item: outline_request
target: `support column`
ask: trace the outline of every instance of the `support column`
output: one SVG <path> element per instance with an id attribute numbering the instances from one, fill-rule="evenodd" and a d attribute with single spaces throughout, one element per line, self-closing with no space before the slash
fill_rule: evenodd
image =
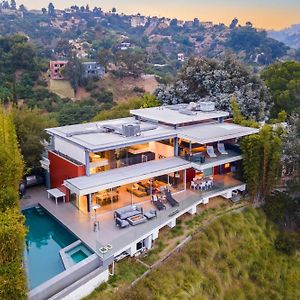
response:
<path id="1" fill-rule="evenodd" d="M 178 156 L 179 152 L 178 142 L 178 138 L 176 136 L 174 139 L 174 156 Z"/>
<path id="2" fill-rule="evenodd" d="M 136 248 L 136 244 L 135 243 L 130 246 L 130 250 L 129 253 L 130 251 L 130 256 L 134 256 L 135 252 L 136 254 L 137 249 Z"/>
<path id="3" fill-rule="evenodd" d="M 87 150 L 85 150 L 85 164 L 86 172 L 86 176 L 89 176 L 90 174 L 90 162 L 89 151 Z"/>
<path id="4" fill-rule="evenodd" d="M 159 230 L 155 230 L 152 234 L 152 240 L 153 240 L 157 239 L 159 234 Z"/>
<path id="5" fill-rule="evenodd" d="M 223 123 L 224 121 L 224 117 L 219 117 L 218 120 L 219 123 Z"/>
<path id="6" fill-rule="evenodd" d="M 192 207 L 188 212 L 188 213 L 192 215 L 196 214 L 197 210 L 197 209 L 196 205 Z"/>
<path id="7" fill-rule="evenodd" d="M 91 211 L 92 203 L 92 199 L 91 194 L 88 194 L 87 197 L 87 209 L 90 214 Z"/>
<path id="8" fill-rule="evenodd" d="M 176 226 L 176 220 L 174 217 L 174 219 L 169 222 L 171 223 L 168 223 L 168 225 L 171 229 L 172 228 Z"/>
<path id="9" fill-rule="evenodd" d="M 186 179 L 186 175 L 187 171 L 185 168 L 184 173 L 184 179 L 183 177 L 184 183 L 184 191 L 186 191 L 187 184 Z"/>
<path id="10" fill-rule="evenodd" d="M 145 248 L 149 250 L 150 249 L 152 248 L 152 235 L 148 236 L 148 237 L 144 239 L 144 244 Z"/>

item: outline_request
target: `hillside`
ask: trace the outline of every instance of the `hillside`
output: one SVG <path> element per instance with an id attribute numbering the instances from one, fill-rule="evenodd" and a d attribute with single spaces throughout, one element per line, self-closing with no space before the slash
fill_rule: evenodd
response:
<path id="1" fill-rule="evenodd" d="M 105 289 L 93 294 L 89 299 L 205 299 L 299 299 L 300 293 L 298 286 L 300 279 L 300 258 L 298 253 L 292 257 L 277 251 L 274 247 L 274 242 L 278 233 L 277 229 L 266 218 L 263 212 L 259 210 L 249 209 L 242 213 L 233 213 L 222 217 L 197 234 L 189 244 L 180 252 L 176 254 L 157 269 L 152 271 L 149 275 L 137 283 L 133 288 L 121 291 L 114 295 L 105 293 Z"/>
<path id="2" fill-rule="evenodd" d="M 288 46 L 295 49 L 300 49 L 300 24 L 295 24 L 290 27 L 282 30 L 276 31 L 270 31 L 268 32 L 268 36 L 279 41 L 284 43 Z"/>
<path id="3" fill-rule="evenodd" d="M 241 59 L 250 64 L 259 65 L 265 65 L 273 62 L 278 59 L 286 58 L 288 49 L 284 44 L 268 37 L 265 31 L 256 29 L 249 21 L 246 25 L 239 25 L 238 19 L 229 26 L 222 24 L 214 24 L 210 22 L 201 22 L 197 19 L 183 22 L 176 19 L 171 20 L 166 18 L 135 16 L 115 13 L 105 12 L 99 8 L 89 9 L 73 7 L 71 10 L 67 9 L 50 14 L 46 13 L 42 14 L 37 11 L 23 11 L 22 16 L 0 14 L 0 31 L 2 35 L 17 33 L 24 33 L 38 46 L 40 56 L 49 59 L 68 58 L 73 50 L 82 59 L 99 59 L 100 54 L 102 63 L 115 62 L 116 58 L 123 51 L 140 52 L 143 59 L 147 64 L 146 73 L 154 73 L 158 75 L 174 75 L 188 58 L 192 56 L 200 56 L 217 57 L 227 51 L 232 51 Z M 133 25 L 134 18 L 138 20 L 138 24 Z"/>

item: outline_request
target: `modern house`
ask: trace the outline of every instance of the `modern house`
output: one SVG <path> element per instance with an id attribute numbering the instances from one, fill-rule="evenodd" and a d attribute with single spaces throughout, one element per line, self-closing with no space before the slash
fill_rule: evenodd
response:
<path id="1" fill-rule="evenodd" d="M 95 62 L 84 62 L 82 63 L 84 70 L 84 76 L 87 77 L 94 77 L 101 78 L 105 74 L 105 70 L 99 63 Z"/>
<path id="2" fill-rule="evenodd" d="M 37 223 L 36 219 L 53 224 L 51 217 L 56 219 L 61 226 L 55 230 L 50 226 L 43 226 L 46 236 L 51 229 L 50 241 L 57 245 L 58 249 L 47 248 L 47 242 L 40 254 L 52 261 L 60 263 L 60 269 L 55 271 L 54 277 L 46 274 L 35 266 L 40 256 L 36 257 L 34 249 L 36 240 L 29 240 L 27 253 L 31 283 L 42 282 L 30 291 L 29 298 L 33 300 L 56 299 L 78 299 L 85 296 L 101 283 L 108 280 L 110 274 L 114 274 L 114 262 L 128 255 L 133 256 L 152 247 L 152 243 L 157 239 L 162 228 L 176 226 L 177 219 L 186 213 L 194 215 L 199 205 L 204 206 L 217 196 L 229 198 L 246 189 L 246 184 L 241 181 L 241 166 L 242 156 L 238 143 L 240 137 L 258 133 L 256 129 L 241 126 L 231 123 L 228 112 L 215 110 L 213 102 L 202 102 L 131 110 L 132 117 L 46 129 L 51 138 L 42 165 L 48 175 L 48 189 L 34 190 L 30 197 L 22 203 L 31 209 L 25 213 L 33 218 L 30 222 Z M 30 227 L 33 237 L 40 233 L 38 227 Z M 41 274 L 48 276 L 48 281 L 43 282 L 40 278 Z M 70 233 L 74 236 L 70 242 L 65 242 Z M 68 229 L 69 234 L 63 232 L 61 227 Z"/>
<path id="3" fill-rule="evenodd" d="M 195 214 L 197 205 L 209 203 L 211 197 L 220 196 L 231 198 L 234 190 L 244 191 L 246 186 L 239 178 L 242 157 L 237 141 L 241 137 L 256 133 L 258 130 L 233 124 L 228 121 L 229 113 L 214 110 L 214 103 L 205 102 L 200 104 L 188 105 L 183 104 L 133 110 L 129 113 L 133 116 L 126 118 L 46 129 L 52 140 L 44 166 L 49 171 L 50 185 L 49 195 L 54 195 L 58 188 L 65 195 L 66 203 L 60 203 L 61 210 L 66 205 L 71 205 L 92 220 L 100 220 L 100 233 L 95 241 L 90 241 L 94 249 L 104 260 L 113 258 L 124 252 L 133 255 L 142 248 L 151 248 L 152 241 L 158 237 L 159 231 L 164 226 L 175 227 L 177 218 L 186 212 Z M 151 212 L 156 216 L 155 220 L 147 220 L 151 218 Z M 87 236 L 85 243 L 89 243 Z"/>

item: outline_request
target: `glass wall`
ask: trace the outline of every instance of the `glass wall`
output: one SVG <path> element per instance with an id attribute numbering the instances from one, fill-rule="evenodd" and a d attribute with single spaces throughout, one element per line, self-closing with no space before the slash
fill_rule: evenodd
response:
<path id="1" fill-rule="evenodd" d="M 94 153 L 90 153 L 90 173 L 93 174 L 100 172 L 106 171 L 112 169 L 143 163 L 148 161 L 161 159 L 174 156 L 174 149 L 172 145 L 170 145 L 171 141 L 169 140 L 159 142 L 151 142 L 144 144 L 139 144 L 124 148 Z"/>

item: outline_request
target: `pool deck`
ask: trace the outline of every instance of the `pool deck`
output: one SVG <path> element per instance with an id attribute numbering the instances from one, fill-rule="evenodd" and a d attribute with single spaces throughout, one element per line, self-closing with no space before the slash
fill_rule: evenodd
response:
<path id="1" fill-rule="evenodd" d="M 167 204 L 167 209 L 162 211 L 158 211 L 157 217 L 142 224 L 122 229 L 116 227 L 114 217 L 114 211 L 105 212 L 96 218 L 100 225 L 100 230 L 95 233 L 93 229 L 94 221 L 94 217 L 80 211 L 71 203 L 66 203 L 60 202 L 56 205 L 54 200 L 47 198 L 46 187 L 39 187 L 28 189 L 25 199 L 21 200 L 21 210 L 37 205 L 41 205 L 89 247 L 101 256 L 98 249 L 109 244 L 113 247 L 109 252 L 110 256 L 121 253 L 129 245 L 140 238 L 144 238 L 148 234 L 157 228 L 161 228 L 169 224 L 171 220 L 189 211 L 204 200 L 217 196 L 224 195 L 228 191 L 235 189 L 244 189 L 245 184 L 228 176 L 224 176 L 220 182 L 216 182 L 213 188 L 207 191 L 202 192 L 198 191 L 187 190 L 174 195 L 174 197 L 179 203 L 179 207 L 171 207 Z M 143 208 L 144 212 L 149 211 L 154 206 L 148 201 L 140 204 Z"/>

